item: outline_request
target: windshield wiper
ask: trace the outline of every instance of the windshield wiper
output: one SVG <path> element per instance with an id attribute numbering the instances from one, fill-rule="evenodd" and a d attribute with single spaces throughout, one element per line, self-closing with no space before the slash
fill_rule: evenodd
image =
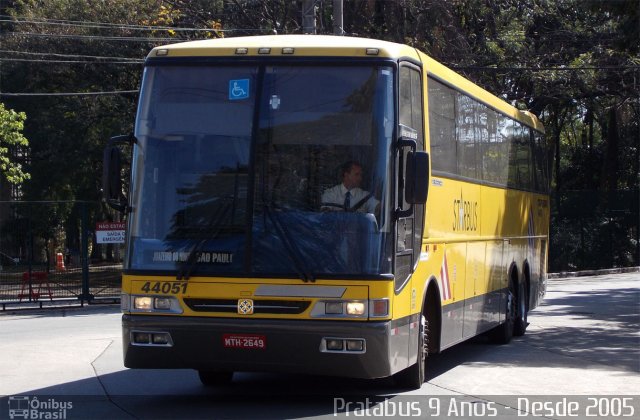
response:
<path id="1" fill-rule="evenodd" d="M 297 273 L 303 282 L 315 282 L 315 278 L 313 274 L 308 271 L 302 257 L 300 255 L 295 247 L 292 243 L 289 232 L 283 223 L 279 220 L 278 215 L 274 212 L 269 204 L 265 201 L 263 201 L 264 211 L 267 215 L 275 228 L 275 232 L 282 242 L 286 251 L 287 251 L 293 262 L 296 273 Z"/>
<path id="2" fill-rule="evenodd" d="M 178 280 L 188 280 L 196 265 L 199 256 L 205 243 L 209 240 L 214 239 L 219 235 L 222 230 L 221 226 L 224 219 L 231 208 L 231 204 L 236 200 L 226 201 L 229 197 L 222 197 L 219 199 L 224 200 L 222 204 L 213 214 L 209 222 L 204 230 L 206 237 L 202 239 L 193 246 L 185 262 L 179 268 L 176 278 Z"/>

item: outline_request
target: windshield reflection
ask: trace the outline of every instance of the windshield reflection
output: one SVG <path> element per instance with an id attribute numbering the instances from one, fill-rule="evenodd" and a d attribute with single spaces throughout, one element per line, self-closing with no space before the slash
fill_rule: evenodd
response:
<path id="1" fill-rule="evenodd" d="M 262 92 L 256 93 L 258 67 L 159 66 L 146 68 L 136 129 L 139 141 L 134 151 L 132 195 L 134 199 L 127 267 L 134 270 L 178 270 L 179 274 L 260 275 L 293 275 L 309 281 L 323 275 L 357 275 L 390 273 L 390 222 L 391 195 L 389 154 L 394 121 L 393 108 L 393 73 L 391 68 L 363 66 L 265 66 L 262 73 Z M 362 212 L 322 212 L 321 194 L 342 182 L 340 168 L 347 161 L 362 162 L 362 189 L 370 193 L 377 206 L 363 206 Z"/>

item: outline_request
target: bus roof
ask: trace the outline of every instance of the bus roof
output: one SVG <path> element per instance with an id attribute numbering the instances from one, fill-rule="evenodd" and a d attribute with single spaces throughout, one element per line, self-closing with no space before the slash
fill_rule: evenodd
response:
<path id="1" fill-rule="evenodd" d="M 268 35 L 264 36 L 256 36 L 225 38 L 187 42 L 157 47 L 152 50 L 148 57 L 166 56 L 196 56 L 200 57 L 205 56 L 217 57 L 226 56 L 322 56 L 365 57 L 378 57 L 391 58 L 410 57 L 418 61 L 418 53 L 415 48 L 400 44 L 373 39 L 326 35 Z M 261 51 L 259 49 L 270 49 L 269 52 Z M 374 54 L 375 49 L 379 50 Z"/>
<path id="2" fill-rule="evenodd" d="M 155 47 L 146 58 L 167 57 L 245 57 L 249 56 L 276 57 L 351 57 L 389 58 L 394 59 L 409 58 L 423 63 L 428 73 L 508 116 L 518 120 L 539 131 L 544 132 L 544 128 L 536 116 L 526 111 L 519 110 L 418 50 L 406 45 L 374 39 L 342 36 L 322 35 L 267 35 L 241 37 L 223 38 L 185 42 Z"/>

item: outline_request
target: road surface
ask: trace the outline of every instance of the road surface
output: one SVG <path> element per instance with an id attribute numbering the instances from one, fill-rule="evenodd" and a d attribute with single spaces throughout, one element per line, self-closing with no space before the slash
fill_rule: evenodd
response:
<path id="1" fill-rule="evenodd" d="M 610 414 L 613 418 L 640 415 L 640 272 L 589 277 L 550 280 L 544 303 L 529 315 L 530 325 L 525 336 L 516 338 L 508 345 L 497 346 L 480 337 L 428 358 L 427 381 L 419 391 L 403 392 L 395 388 L 390 380 L 367 381 L 299 375 L 237 373 L 231 386 L 222 389 L 202 387 L 194 370 L 130 370 L 123 367 L 119 307 L 103 305 L 74 309 L 5 313 L 0 318 L 0 420 L 25 414 L 43 418 L 294 418 L 377 416 L 411 416 L 449 418 L 540 418 L 568 418 L 576 406 L 586 419 L 587 408 L 593 414 Z"/>

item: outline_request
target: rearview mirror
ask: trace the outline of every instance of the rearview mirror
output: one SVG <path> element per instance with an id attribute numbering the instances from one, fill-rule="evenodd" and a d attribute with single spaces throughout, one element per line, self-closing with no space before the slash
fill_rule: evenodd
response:
<path id="1" fill-rule="evenodd" d="M 407 158 L 406 176 L 407 180 L 405 191 L 405 199 L 407 203 L 414 204 L 424 204 L 427 200 L 429 180 L 429 155 L 425 152 L 419 152 L 409 152 Z"/>
<path id="2" fill-rule="evenodd" d="M 417 150 L 418 132 L 411 127 L 400 125 L 397 146 L 399 150 L 399 158 L 400 170 L 398 175 L 399 179 L 398 187 L 404 199 L 403 202 L 409 206 L 407 208 L 399 207 L 395 212 L 397 218 L 408 217 L 413 214 L 413 206 L 417 204 L 424 204 L 427 198 L 429 179 L 429 157 L 428 153 Z"/>
<path id="3" fill-rule="evenodd" d="M 128 200 L 123 191 L 122 176 L 122 152 L 117 144 L 133 144 L 136 138 L 131 134 L 129 135 L 112 137 L 104 151 L 103 160 L 102 192 L 103 198 L 109 206 L 123 213 L 127 208 L 127 204 Z"/>

